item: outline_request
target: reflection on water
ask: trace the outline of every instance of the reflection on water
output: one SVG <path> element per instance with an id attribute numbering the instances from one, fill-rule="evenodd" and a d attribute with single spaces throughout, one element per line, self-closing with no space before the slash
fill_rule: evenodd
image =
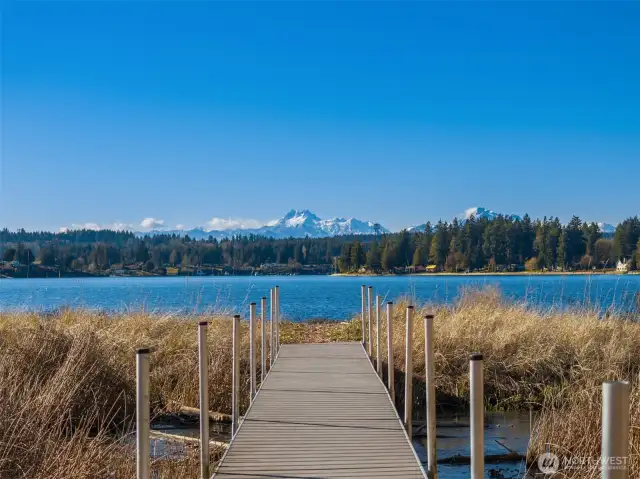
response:
<path id="1" fill-rule="evenodd" d="M 485 455 L 507 454 L 510 450 L 526 456 L 530 430 L 528 413 L 504 412 L 506 413 L 485 413 Z M 440 415 L 437 424 L 437 458 L 442 459 L 457 456 L 470 457 L 469 433 L 469 416 Z M 496 479 L 521 479 L 527 477 L 525 461 L 485 464 L 485 477 Z M 153 458 L 177 458 L 184 457 L 189 447 L 198 447 L 175 441 L 160 439 L 151 439 L 151 454 Z M 152 430 L 183 437 L 199 439 L 199 430 L 197 425 L 184 426 L 159 423 L 153 423 Z M 470 475 L 470 465 L 438 464 L 438 478 L 443 479 L 468 479 Z M 226 424 L 211 424 L 210 440 L 228 442 L 230 438 L 230 426 Z M 426 438 L 414 438 L 413 444 L 420 459 L 426 465 Z"/>
<path id="2" fill-rule="evenodd" d="M 530 432 L 529 413 L 485 413 L 485 455 L 492 455 L 505 454 L 509 452 L 507 448 L 520 454 L 526 455 Z M 469 433 L 469 416 L 452 416 L 439 416 L 437 422 L 437 458 L 442 459 L 457 456 L 470 457 Z M 526 464 L 522 463 L 497 463 L 485 465 L 485 477 L 498 479 L 502 478 L 509 479 L 523 478 L 526 473 Z M 438 464 L 438 478 L 443 479 L 468 479 L 470 475 L 470 465 Z M 426 438 L 420 439 L 415 438 L 413 443 L 419 457 L 426 465 Z M 500 445 L 497 441 L 503 444 L 506 448 Z"/>
<path id="3" fill-rule="evenodd" d="M 184 457 L 187 453 L 187 448 L 192 447 L 199 447 L 198 443 L 190 444 L 174 440 L 169 440 L 162 438 L 151 438 L 150 443 L 151 457 L 155 459 L 159 458 L 176 459 Z M 184 427 L 160 423 L 153 423 L 152 430 L 181 437 L 199 440 L 199 428 L 197 424 L 192 426 Z M 230 425 L 214 423 L 210 425 L 209 436 L 211 441 L 230 442 Z"/>

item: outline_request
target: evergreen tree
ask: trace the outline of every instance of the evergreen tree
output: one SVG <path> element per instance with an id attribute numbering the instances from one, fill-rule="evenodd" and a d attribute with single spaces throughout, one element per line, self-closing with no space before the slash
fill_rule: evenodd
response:
<path id="1" fill-rule="evenodd" d="M 379 270 L 381 267 L 381 256 L 379 247 L 377 241 L 373 241 L 371 247 L 367 253 L 367 260 L 366 264 L 368 269 L 375 271 Z"/>
<path id="2" fill-rule="evenodd" d="M 382 252 L 381 259 L 381 266 L 384 271 L 392 271 L 397 265 L 396 261 L 396 257 L 393 245 L 389 242 L 387 242 Z"/>
<path id="3" fill-rule="evenodd" d="M 422 245 L 418 245 L 415 250 L 413 256 L 412 262 L 412 266 L 416 267 L 417 266 L 424 266 L 425 264 L 425 259 L 427 255 L 426 254 L 423 246 Z"/>
<path id="4" fill-rule="evenodd" d="M 618 260 L 623 260 L 631 258 L 633 253 L 635 250 L 637 241 L 640 239 L 640 218 L 636 217 L 627 219 L 617 226 L 614 238 L 614 248 L 616 256 Z"/>
<path id="5" fill-rule="evenodd" d="M 524 215 L 520 229 L 519 245 L 521 261 L 523 262 L 533 257 L 534 255 L 534 242 L 536 238 L 536 230 L 528 214 Z"/>
<path id="6" fill-rule="evenodd" d="M 342 247 L 338 262 L 338 266 L 341 273 L 345 273 L 349 271 L 351 267 L 351 263 L 350 244 L 345 242 Z"/>
<path id="7" fill-rule="evenodd" d="M 406 230 L 402 230 L 397 236 L 396 246 L 395 249 L 396 259 L 400 266 L 407 266 L 411 265 L 412 261 L 413 253 L 411 246 L 411 234 Z"/>
<path id="8" fill-rule="evenodd" d="M 566 266 L 566 233 L 563 231 L 561 231 L 558 243 L 557 254 L 557 266 L 564 270 L 565 270 Z"/>
<path id="9" fill-rule="evenodd" d="M 138 247 L 136 254 L 136 261 L 139 262 L 146 263 L 149 259 L 149 252 L 147 247 L 144 241 L 141 241 Z"/>
<path id="10" fill-rule="evenodd" d="M 533 250 L 536 258 L 536 264 L 538 268 L 542 268 L 547 267 L 546 238 L 546 231 L 547 227 L 546 224 L 547 222 L 545 217 L 542 222 L 538 221 L 535 228 L 535 238 L 533 246 Z"/>
<path id="11" fill-rule="evenodd" d="M 585 241 L 582 228 L 582 222 L 577 216 L 573 216 L 566 228 L 566 259 L 569 264 L 579 263 L 581 258 L 586 253 Z"/>
<path id="12" fill-rule="evenodd" d="M 586 255 L 593 256 L 595 255 L 595 243 L 601 236 L 600 228 L 597 224 L 593 222 L 589 224 L 585 222 L 583 225 L 583 233 L 585 244 L 585 249 Z"/>
<path id="13" fill-rule="evenodd" d="M 440 221 L 437 225 L 431 242 L 429 256 L 429 261 L 440 268 L 444 266 L 446 258 L 447 249 L 446 236 L 446 225 Z"/>
<path id="14" fill-rule="evenodd" d="M 364 265 L 366 260 L 365 253 L 362 246 L 360 242 L 356 240 L 351 247 L 350 254 L 350 262 L 352 271 L 357 271 L 360 267 Z"/>

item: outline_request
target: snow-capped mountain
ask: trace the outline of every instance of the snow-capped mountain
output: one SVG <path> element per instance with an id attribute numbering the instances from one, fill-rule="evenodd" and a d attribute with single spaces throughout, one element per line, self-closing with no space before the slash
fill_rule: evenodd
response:
<path id="1" fill-rule="evenodd" d="M 243 235 L 256 234 L 269 237 L 278 238 L 296 237 L 297 238 L 310 237 L 314 238 L 343 235 L 354 235 L 384 233 L 389 233 L 387 229 L 376 223 L 350 218 L 321 219 L 309 210 L 296 210 L 292 209 L 283 217 L 262 227 L 249 229 L 232 229 L 218 230 L 201 227 L 189 230 L 155 231 L 136 233 L 140 236 L 163 234 L 174 234 L 182 236 L 187 235 L 194 239 L 200 239 L 212 237 L 219 239 L 236 235 Z"/>
<path id="2" fill-rule="evenodd" d="M 605 234 L 614 234 L 616 230 L 616 226 L 607 223 L 599 222 L 597 224 L 601 232 Z"/>
<path id="3" fill-rule="evenodd" d="M 337 218 L 325 220 L 321 219 L 309 210 L 291 210 L 282 218 L 276 222 L 256 230 L 261 234 L 277 237 L 318 237 L 344 235 L 365 234 L 376 234 L 376 224 L 372 222 L 367 222 L 352 218 L 347 219 L 343 218 Z M 388 230 L 379 225 L 378 233 L 386 233 Z"/>
<path id="4" fill-rule="evenodd" d="M 422 224 L 416 225 L 408 227 L 407 230 L 408 232 L 412 232 L 416 233 L 420 232 L 424 232 L 426 227 L 426 223 L 424 223 Z"/>
<path id="5" fill-rule="evenodd" d="M 477 219 L 484 219 L 493 220 L 500 215 L 504 216 L 506 218 L 510 218 L 514 220 L 521 220 L 522 218 L 518 215 L 498 213 L 483 207 L 473 207 L 468 209 L 463 213 L 456 217 L 461 221 L 466 221 L 473 216 Z"/>
<path id="6" fill-rule="evenodd" d="M 473 216 L 474 216 L 476 220 L 485 218 L 491 221 L 501 215 L 506 218 L 510 218 L 514 220 L 522 220 L 522 217 L 512 214 L 504 214 L 493 211 L 483 207 L 474 207 L 468 209 L 463 213 L 457 216 L 456 217 L 460 223 L 463 223 Z M 608 223 L 598 222 L 599 229 L 604 235 L 609 236 L 614 234 L 616 230 L 616 226 Z M 406 228 L 410 232 L 420 232 L 425 231 L 426 223 L 417 225 Z"/>
<path id="7" fill-rule="evenodd" d="M 514 220 L 521 220 L 521 216 L 510 214 L 501 214 L 483 207 L 473 207 L 468 209 L 463 213 L 455 217 L 459 223 L 463 223 L 473 216 L 476 220 L 483 219 L 493 220 L 501 215 L 506 218 L 510 218 Z M 426 223 L 415 225 L 406 229 L 410 232 L 420 232 L 424 231 L 426 227 Z M 436 224 L 432 222 L 432 226 Z"/>

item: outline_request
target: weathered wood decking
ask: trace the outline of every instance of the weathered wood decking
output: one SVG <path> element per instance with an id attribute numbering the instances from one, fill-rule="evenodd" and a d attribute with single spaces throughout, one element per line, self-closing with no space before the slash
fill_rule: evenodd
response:
<path id="1" fill-rule="evenodd" d="M 283 345 L 273 368 L 255 399 L 221 463 L 213 477 L 217 479 L 280 478 L 348 478 L 352 477 L 375 478 L 426 478 L 425 474 L 416 456 L 386 391 L 359 343 L 332 343 L 328 344 Z"/>

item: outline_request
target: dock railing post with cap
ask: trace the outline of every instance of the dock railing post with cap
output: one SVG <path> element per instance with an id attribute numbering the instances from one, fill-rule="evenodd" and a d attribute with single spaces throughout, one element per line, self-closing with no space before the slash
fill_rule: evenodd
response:
<path id="1" fill-rule="evenodd" d="M 366 289 L 366 285 L 363 284 L 361 287 L 362 301 L 361 312 L 362 334 L 362 343 L 366 348 L 366 332 L 365 323 L 366 301 L 365 293 Z"/>
<path id="2" fill-rule="evenodd" d="M 380 331 L 381 299 L 380 295 L 376 295 L 376 370 L 379 377 L 382 377 L 382 364 L 381 359 L 380 336 L 381 336 Z"/>
<path id="3" fill-rule="evenodd" d="M 470 407 L 471 411 L 470 426 L 471 470 L 471 479 L 484 479 L 484 409 L 483 386 L 483 358 L 482 354 L 476 353 L 470 354 Z"/>
<path id="4" fill-rule="evenodd" d="M 368 289 L 368 354 L 370 359 L 372 359 L 372 313 L 373 290 L 373 286 L 369 286 Z"/>
<path id="5" fill-rule="evenodd" d="M 149 359 L 150 349 L 146 348 L 141 348 L 136 350 L 136 440 L 137 462 L 137 479 L 149 479 L 150 467 L 150 423 L 149 392 Z"/>
<path id="6" fill-rule="evenodd" d="M 271 287 L 270 292 L 270 367 L 274 367 L 273 366 L 275 359 L 275 289 Z"/>
<path id="7" fill-rule="evenodd" d="M 435 370 L 433 344 L 433 324 L 434 316 L 430 314 L 425 316 L 424 320 L 425 348 L 426 401 L 427 448 L 427 470 L 429 479 L 437 479 L 436 451 L 436 430 L 435 397 Z"/>
<path id="8" fill-rule="evenodd" d="M 629 443 L 629 382 L 604 382 L 602 386 L 602 438 L 601 461 L 601 479 L 628 479 Z"/>
<path id="9" fill-rule="evenodd" d="M 280 293 L 279 286 L 275 285 L 275 303 L 276 325 L 276 356 L 279 352 L 280 346 Z"/>
<path id="10" fill-rule="evenodd" d="M 393 303 L 388 301 L 386 310 L 387 316 L 387 354 L 388 370 L 387 385 L 390 398 L 395 406 L 394 362 L 393 341 Z"/>
<path id="11" fill-rule="evenodd" d="M 233 319 L 232 338 L 232 439 L 238 431 L 239 415 L 239 400 L 240 378 L 240 357 L 239 359 L 240 351 L 239 337 L 240 329 L 240 315 L 235 315 Z"/>
<path id="12" fill-rule="evenodd" d="M 249 334 L 250 350 L 250 402 L 252 402 L 257 390 L 256 377 L 256 362 L 255 339 L 256 308 L 256 303 L 252 302 L 250 305 Z"/>
<path id="13" fill-rule="evenodd" d="M 412 417 L 413 395 L 413 386 L 412 382 L 413 376 L 412 346 L 413 334 L 413 316 L 414 310 L 413 306 L 408 306 L 406 310 L 406 353 L 405 376 L 405 397 L 404 420 L 407 433 L 410 439 L 412 436 Z"/>
<path id="14" fill-rule="evenodd" d="M 209 412 L 208 389 L 208 347 L 207 338 L 208 322 L 199 322 L 198 333 L 199 357 L 199 401 L 200 411 L 199 415 L 200 423 L 200 451 L 201 473 L 201 479 L 209 479 L 210 458 L 209 453 Z"/>
<path id="15" fill-rule="evenodd" d="M 266 330 L 266 317 L 267 299 L 263 296 L 261 299 L 261 386 L 264 381 L 266 373 L 267 355 Z"/>

